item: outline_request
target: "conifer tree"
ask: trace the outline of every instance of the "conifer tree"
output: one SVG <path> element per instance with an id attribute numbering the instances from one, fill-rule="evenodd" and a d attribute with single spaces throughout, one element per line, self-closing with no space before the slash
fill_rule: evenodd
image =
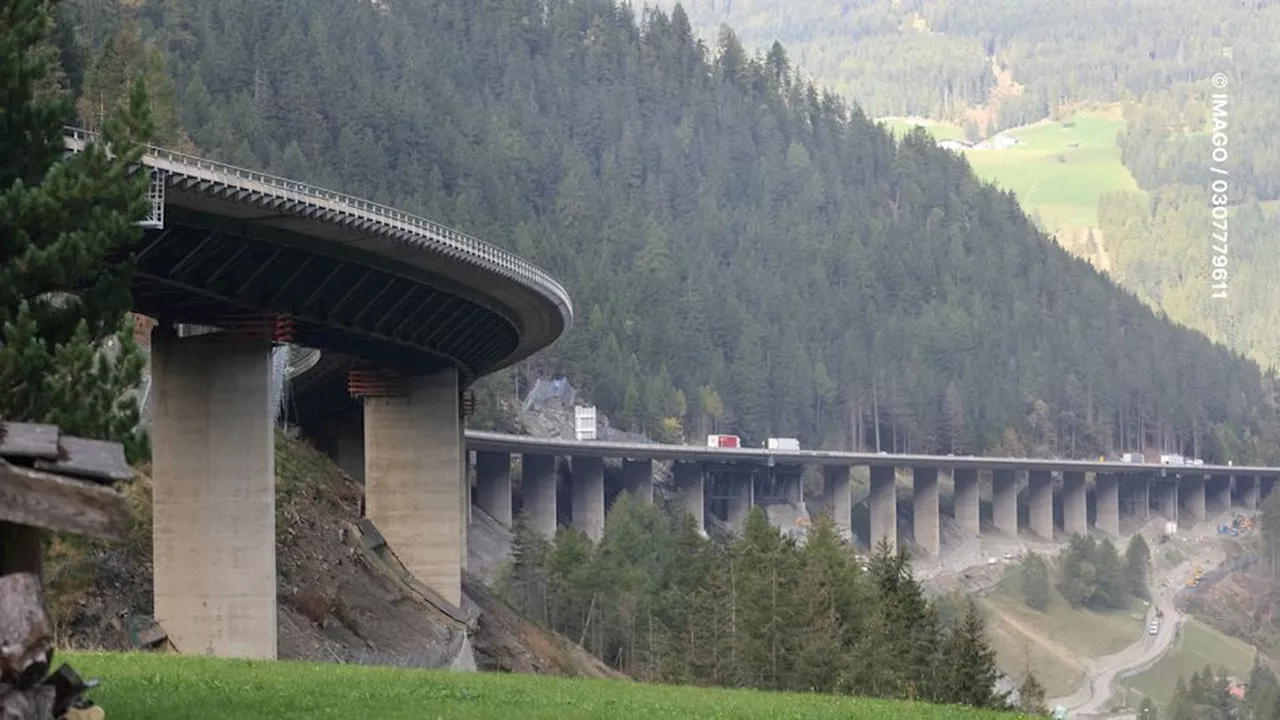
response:
<path id="1" fill-rule="evenodd" d="M 1129 542 L 1125 554 L 1125 574 L 1129 582 L 1130 592 L 1135 596 L 1141 598 L 1147 598 L 1149 594 L 1148 584 L 1151 562 L 1150 550 L 1143 537 L 1140 533 L 1135 533 Z"/>
<path id="2" fill-rule="evenodd" d="M 1018 709 L 1023 713 L 1030 715 L 1043 716 L 1048 714 L 1046 703 L 1046 690 L 1034 673 L 1028 670 L 1018 688 Z"/>
<path id="3" fill-rule="evenodd" d="M 1025 603 L 1034 610 L 1041 611 L 1047 609 L 1050 599 L 1050 579 L 1048 565 L 1044 558 L 1035 553 L 1028 553 L 1022 564 L 1021 577 Z"/>
<path id="4" fill-rule="evenodd" d="M 1008 693 L 997 691 L 996 684 L 1000 676 L 995 653 L 987 642 L 984 622 L 975 603 L 969 598 L 963 616 L 951 629 L 942 651 L 942 667 L 945 674 L 942 680 L 938 700 L 982 708 L 1007 708 Z"/>
<path id="5" fill-rule="evenodd" d="M 59 71 L 49 41 L 53 27 L 52 4 L 46 0 L 11 0 L 0 7 L 0 54 L 7 68 L 0 76 L 0 361 L 0 418 L 57 424 L 65 433 L 123 442 L 132 460 L 146 453 L 145 439 L 139 429 L 138 401 L 128 393 L 140 383 L 143 363 L 126 320 L 131 304 L 132 263 L 122 257 L 142 236 L 137 223 L 147 215 L 147 172 L 141 172 L 141 145 L 151 130 L 144 84 L 133 84 L 127 105 L 110 113 L 102 125 L 101 142 L 90 143 L 83 152 L 67 157 L 61 126 L 73 113 L 67 90 L 51 86 Z"/>

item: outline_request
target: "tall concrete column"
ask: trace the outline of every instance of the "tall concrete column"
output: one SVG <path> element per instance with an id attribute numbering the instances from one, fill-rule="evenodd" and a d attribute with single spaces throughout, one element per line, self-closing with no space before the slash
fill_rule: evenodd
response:
<path id="1" fill-rule="evenodd" d="M 937 556 L 940 551 L 939 511 L 938 468 L 916 467 L 913 471 L 913 524 L 916 543 L 922 551 Z"/>
<path id="2" fill-rule="evenodd" d="M 754 504 L 754 479 L 752 475 L 748 474 L 735 478 L 731 481 L 731 486 L 736 495 L 729 503 L 727 521 L 734 530 L 739 530 L 743 529 L 748 516 Z"/>
<path id="3" fill-rule="evenodd" d="M 634 495 L 641 503 L 651 504 L 653 500 L 653 460 L 628 460 L 622 462 L 622 477 L 623 487 Z"/>
<path id="4" fill-rule="evenodd" d="M 597 457 L 575 456 L 572 460 L 572 511 L 571 518 L 572 526 L 586 534 L 594 542 L 599 542 L 603 536 L 605 519 L 604 498 L 603 458 Z"/>
<path id="5" fill-rule="evenodd" d="M 1120 480 L 1116 475 L 1098 474 L 1095 479 L 1096 489 L 1096 526 L 1098 530 L 1114 537 L 1119 537 L 1120 518 L 1119 487 Z"/>
<path id="6" fill-rule="evenodd" d="M 462 439 L 457 371 L 451 370 L 403 381 L 403 394 L 395 397 L 365 397 L 366 512 L 399 560 L 413 576 L 456 605 L 461 603 L 461 575 L 465 542 L 462 527 L 467 516 L 462 503 L 468 499 L 463 487 L 464 447 Z"/>
<path id="7" fill-rule="evenodd" d="M 551 455 L 525 454 L 522 457 L 522 494 L 523 504 L 522 511 L 534 531 L 548 539 L 555 538 L 557 526 L 557 491 L 556 458 Z"/>
<path id="8" fill-rule="evenodd" d="M 1179 497 L 1186 512 L 1186 518 L 1191 522 L 1192 526 L 1196 523 L 1204 521 L 1206 516 L 1205 509 L 1205 476 L 1196 474 L 1183 477 L 1178 481 L 1178 489 Z"/>
<path id="9" fill-rule="evenodd" d="M 872 466 L 870 470 L 870 492 L 869 499 L 870 521 L 870 544 L 873 551 L 882 540 L 886 540 L 891 548 L 897 550 L 897 504 L 895 471 L 894 467 Z"/>
<path id="10" fill-rule="evenodd" d="M 157 328 L 152 341 L 152 440 L 154 614 L 180 652 L 242 658 L 276 658 L 277 648 L 274 428 L 269 402 L 272 372 L 270 343 L 233 343 L 214 335 L 179 339 L 167 328 Z"/>
<path id="11" fill-rule="evenodd" d="M 1257 480 L 1259 485 L 1258 496 L 1258 500 L 1259 506 L 1266 501 L 1274 489 L 1277 481 L 1277 477 L 1259 476 Z"/>
<path id="12" fill-rule="evenodd" d="M 1251 476 L 1238 476 L 1234 476 L 1234 480 L 1236 491 L 1236 495 L 1241 506 L 1248 511 L 1255 511 L 1258 507 L 1258 489 L 1259 485 L 1257 477 Z"/>
<path id="13" fill-rule="evenodd" d="M 701 465 L 697 463 L 683 462 L 673 462 L 673 472 L 677 501 L 677 506 L 694 517 L 699 532 L 705 533 L 704 477 Z"/>
<path id="14" fill-rule="evenodd" d="M 1062 474 L 1064 479 L 1063 490 L 1063 508 L 1064 532 L 1067 536 L 1076 535 L 1086 535 L 1088 531 L 1087 524 L 1087 499 L 1085 475 L 1082 471 L 1066 471 Z"/>
<path id="15" fill-rule="evenodd" d="M 980 532 L 980 512 L 978 470 L 971 468 L 957 468 L 953 470 L 954 494 L 954 515 L 957 526 L 961 532 L 970 537 L 978 537 Z"/>
<path id="16" fill-rule="evenodd" d="M 851 468 L 847 466 L 823 466 L 824 480 L 824 508 L 826 512 L 830 513 L 837 528 L 846 531 L 851 530 Z"/>
<path id="17" fill-rule="evenodd" d="M 997 530 L 1009 536 L 1016 537 L 1018 533 L 1017 490 L 1017 476 L 1015 471 L 1011 469 L 997 469 L 992 471 L 993 521 Z"/>
<path id="18" fill-rule="evenodd" d="M 1155 481 L 1156 503 L 1159 513 L 1168 520 L 1177 522 L 1179 518 L 1179 485 L 1176 478 L 1163 478 Z"/>
<path id="19" fill-rule="evenodd" d="M 1052 477 L 1049 471 L 1039 470 L 1031 470 L 1028 474 L 1029 505 L 1030 509 L 1029 518 L 1030 529 L 1037 535 L 1047 540 L 1053 540 L 1053 507 L 1052 492 L 1053 486 Z"/>
<path id="20" fill-rule="evenodd" d="M 1232 479 L 1230 475 L 1214 475 L 1207 478 L 1206 483 L 1206 513 L 1223 513 L 1231 508 L 1231 499 Z"/>
<path id="21" fill-rule="evenodd" d="M 476 501 L 480 508 L 500 523 L 509 527 L 513 521 L 512 507 L 511 458 L 509 453 L 498 452 L 478 451 L 476 455 Z"/>

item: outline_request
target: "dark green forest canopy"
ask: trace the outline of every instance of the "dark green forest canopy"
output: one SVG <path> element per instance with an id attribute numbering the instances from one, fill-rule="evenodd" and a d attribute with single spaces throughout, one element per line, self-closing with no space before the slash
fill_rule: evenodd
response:
<path id="1" fill-rule="evenodd" d="M 753 59 L 730 37 L 710 54 L 681 12 L 637 14 L 608 0 L 430 0 L 334 3 L 315 0 L 148 0 L 137 11 L 144 39 L 165 58 L 182 127 L 204 155 L 334 187 L 427 215 L 530 257 L 564 280 L 581 312 L 568 337 L 522 369 L 527 373 L 563 372 L 590 392 L 603 411 L 638 429 L 655 428 L 663 417 L 681 417 L 690 432 L 717 425 L 757 441 L 768 435 L 799 436 L 808 445 L 882 447 L 886 450 L 1084 454 L 1157 443 L 1215 460 L 1274 458 L 1278 426 L 1273 383 L 1253 363 L 1161 318 L 1035 230 L 1011 196 L 977 182 L 966 163 L 917 133 L 899 143 L 842 100 L 797 81 L 783 50 Z M 119 29 L 123 11 L 111 0 L 66 0 L 63 10 L 70 77 L 83 78 L 99 47 Z"/>

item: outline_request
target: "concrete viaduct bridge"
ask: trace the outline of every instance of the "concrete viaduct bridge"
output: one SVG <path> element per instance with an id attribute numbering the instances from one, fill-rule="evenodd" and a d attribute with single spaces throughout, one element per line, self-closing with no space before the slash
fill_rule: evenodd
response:
<path id="1" fill-rule="evenodd" d="M 274 480 L 274 409 L 270 404 L 273 344 L 283 341 L 340 353 L 356 362 L 348 390 L 362 401 L 367 512 L 410 571 L 452 603 L 460 603 L 468 514 L 462 404 L 465 388 L 476 378 L 512 364 L 551 344 L 572 324 L 573 306 L 564 288 L 546 273 L 514 255 L 430 221 L 350 196 L 160 148 L 149 148 L 143 162 L 150 171 L 152 208 L 141 244 L 130 251 L 138 266 L 133 290 L 134 310 L 159 321 L 152 338 L 152 439 L 155 615 L 180 651 L 242 657 L 275 657 L 277 645 Z M 81 152 L 94 134 L 68 127 L 64 135 L 68 151 Z M 207 328 L 202 334 L 180 337 L 179 326 Z"/>
<path id="2" fill-rule="evenodd" d="M 869 467 L 870 545 L 884 539 L 897 546 L 897 469 L 911 470 L 912 484 L 913 541 L 922 552 L 936 555 L 941 551 L 939 477 L 949 476 L 954 486 L 953 521 L 962 534 L 976 538 L 980 532 L 980 480 L 990 483 L 991 525 L 1001 534 L 1016 535 L 1021 529 L 1018 496 L 1026 488 L 1027 530 L 1047 540 L 1095 530 L 1118 537 L 1122 513 L 1145 518 L 1152 512 L 1188 527 L 1235 506 L 1254 511 L 1275 486 L 1280 467 L 1182 466 L 1094 461 L 884 454 L 811 450 L 725 449 L 694 446 L 562 440 L 466 431 L 467 450 L 474 451 L 475 503 L 496 519 L 509 523 L 512 517 L 511 456 L 521 455 L 523 509 L 536 529 L 547 535 L 555 532 L 558 515 L 554 461 L 558 457 L 570 458 L 570 523 L 596 540 L 602 535 L 606 497 L 602 471 L 604 458 L 622 459 L 619 487 L 651 502 L 654 460 L 671 461 L 676 504 L 693 515 L 701 528 L 707 516 L 712 515 L 737 526 L 753 505 L 784 501 L 815 505 L 847 530 L 851 523 L 851 468 Z M 823 489 L 821 497 L 807 500 L 801 478 L 804 465 L 822 467 Z"/>

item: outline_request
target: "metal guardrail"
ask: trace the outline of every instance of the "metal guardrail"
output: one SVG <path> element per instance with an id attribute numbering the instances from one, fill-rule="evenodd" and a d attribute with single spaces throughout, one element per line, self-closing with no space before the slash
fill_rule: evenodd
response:
<path id="1" fill-rule="evenodd" d="M 459 255 L 491 271 L 522 283 L 546 296 L 558 305 L 568 329 L 573 319 L 573 305 L 565 288 L 545 271 L 529 262 L 490 244 L 427 219 L 343 193 L 147 144 L 145 162 L 148 166 L 173 174 L 183 175 L 295 202 L 306 203 L 410 233 L 423 241 Z M 64 133 L 68 148 L 78 152 L 99 134 L 83 129 L 65 126 Z"/>

